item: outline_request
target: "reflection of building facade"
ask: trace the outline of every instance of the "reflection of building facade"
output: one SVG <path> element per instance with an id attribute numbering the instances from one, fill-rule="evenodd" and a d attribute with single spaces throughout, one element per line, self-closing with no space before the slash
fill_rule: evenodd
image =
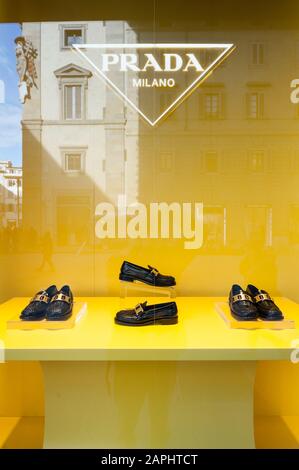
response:
<path id="1" fill-rule="evenodd" d="M 14 166 L 11 161 L 0 161 L 0 224 L 2 228 L 13 227 L 19 227 L 22 222 L 22 168 Z"/>
<path id="2" fill-rule="evenodd" d="M 51 23 L 23 23 L 22 35 L 36 47 L 37 53 L 35 60 L 38 88 L 32 90 L 31 97 L 24 105 L 23 122 L 24 202 L 24 227 L 35 227 L 40 234 L 50 229 L 57 247 L 65 247 L 88 245 L 94 238 L 94 209 L 97 203 L 104 200 L 115 202 L 119 194 L 127 193 L 130 202 L 137 199 L 136 147 L 126 155 L 125 146 L 130 147 L 130 138 L 126 139 L 125 133 L 126 121 L 126 109 L 122 101 L 99 80 L 87 65 L 71 48 L 72 43 L 89 43 L 124 42 L 125 28 L 122 23 L 99 22 Z"/>
<path id="3" fill-rule="evenodd" d="M 169 42 L 212 42 L 233 42 L 237 48 L 222 65 L 161 125 L 155 131 L 154 140 L 151 132 L 145 133 L 143 140 L 144 151 L 140 156 L 140 195 L 142 199 L 152 198 L 153 193 L 158 200 L 172 200 L 172 189 L 175 184 L 175 200 L 192 200 L 203 201 L 205 208 L 205 250 L 212 252 L 242 247 L 254 237 L 259 237 L 264 246 L 270 246 L 278 243 L 288 245 L 290 232 L 298 225 L 299 140 L 298 127 L 298 107 L 290 102 L 290 82 L 298 73 L 299 32 L 293 31 L 212 31 L 192 32 L 190 24 L 188 35 L 173 31 L 171 36 L 168 31 L 157 33 L 156 38 L 158 42 L 167 36 Z M 149 38 L 141 31 L 139 40 L 144 43 Z M 148 155 L 153 154 L 153 161 L 149 164 Z"/>

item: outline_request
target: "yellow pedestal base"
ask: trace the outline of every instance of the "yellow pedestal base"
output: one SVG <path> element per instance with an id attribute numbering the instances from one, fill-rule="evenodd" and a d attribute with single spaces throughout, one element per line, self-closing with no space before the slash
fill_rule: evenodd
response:
<path id="1" fill-rule="evenodd" d="M 37 449 L 42 448 L 43 440 L 44 417 L 26 417 L 0 417 L 0 449 Z"/>
<path id="2" fill-rule="evenodd" d="M 255 435 L 256 447 L 262 449 L 299 449 L 299 416 L 257 416 L 255 420 Z"/>
<path id="3" fill-rule="evenodd" d="M 44 448 L 240 448 L 254 448 L 253 394 L 255 371 L 255 362 L 124 362 L 42 362 L 45 385 L 45 425 Z"/>

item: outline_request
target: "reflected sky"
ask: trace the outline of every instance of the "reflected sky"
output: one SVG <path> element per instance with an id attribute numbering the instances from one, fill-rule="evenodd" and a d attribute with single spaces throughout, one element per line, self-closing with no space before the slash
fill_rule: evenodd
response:
<path id="1" fill-rule="evenodd" d="M 18 78 L 16 70 L 15 47 L 14 39 L 21 34 L 21 29 L 19 24 L 0 24 L 0 80 L 4 81 L 5 95 L 5 99 L 4 103 L 0 103 L 0 160 L 10 160 L 16 165 L 20 165 L 22 161 L 22 154 L 21 131 L 20 124 L 22 109 L 18 96 Z"/>

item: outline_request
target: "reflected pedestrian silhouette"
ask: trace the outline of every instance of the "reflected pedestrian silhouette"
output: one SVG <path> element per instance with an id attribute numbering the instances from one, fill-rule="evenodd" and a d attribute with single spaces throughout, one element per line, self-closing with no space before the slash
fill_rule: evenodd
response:
<path id="1" fill-rule="evenodd" d="M 53 252 L 53 243 L 51 235 L 49 231 L 45 233 L 41 239 L 41 250 L 43 257 L 42 262 L 38 270 L 41 271 L 48 265 L 51 271 L 55 271 L 54 265 L 52 260 Z"/>

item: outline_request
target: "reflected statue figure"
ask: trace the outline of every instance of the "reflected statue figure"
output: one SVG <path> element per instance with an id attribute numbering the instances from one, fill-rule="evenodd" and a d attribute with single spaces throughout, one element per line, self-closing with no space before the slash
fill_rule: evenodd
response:
<path id="1" fill-rule="evenodd" d="M 16 49 L 16 67 L 19 78 L 19 99 L 23 105 L 27 99 L 31 99 L 31 89 L 34 85 L 37 89 L 36 78 L 37 80 L 37 73 L 35 64 L 35 60 L 38 54 L 37 49 L 33 45 L 31 41 L 27 40 L 22 36 L 20 36 L 15 39 Z"/>

